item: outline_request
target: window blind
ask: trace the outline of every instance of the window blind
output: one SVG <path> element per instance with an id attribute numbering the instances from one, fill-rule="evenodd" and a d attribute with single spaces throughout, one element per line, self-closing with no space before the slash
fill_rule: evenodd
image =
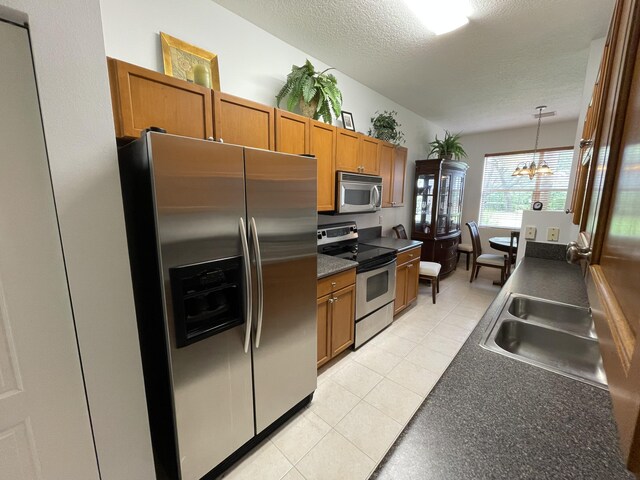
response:
<path id="1" fill-rule="evenodd" d="M 479 218 L 479 226 L 506 228 L 520 228 L 523 210 L 531 210 L 533 201 L 543 202 L 543 210 L 558 211 L 564 210 L 573 159 L 573 147 L 562 147 L 552 149 L 538 150 L 535 160 L 537 166 L 543 159 L 553 171 L 553 175 L 542 176 L 536 175 L 532 180 L 527 176 L 511 176 L 517 166 L 525 163 L 530 164 L 533 158 L 533 151 L 485 155 L 483 179 Z"/>

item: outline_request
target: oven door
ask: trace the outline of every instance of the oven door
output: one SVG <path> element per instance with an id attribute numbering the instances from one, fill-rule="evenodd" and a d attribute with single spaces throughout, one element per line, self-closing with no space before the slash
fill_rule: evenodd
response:
<path id="1" fill-rule="evenodd" d="M 396 258 L 382 265 L 376 266 L 369 270 L 367 269 L 359 270 L 356 277 L 356 321 L 395 300 L 396 276 Z"/>
<path id="2" fill-rule="evenodd" d="M 374 212 L 380 210 L 381 206 L 382 191 L 382 185 L 377 183 L 373 183 L 342 181 L 338 183 L 338 213 L 353 213 Z"/>

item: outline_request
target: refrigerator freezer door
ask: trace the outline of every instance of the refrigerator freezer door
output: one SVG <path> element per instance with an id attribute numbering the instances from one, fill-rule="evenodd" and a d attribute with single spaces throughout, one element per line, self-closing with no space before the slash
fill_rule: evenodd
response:
<path id="1" fill-rule="evenodd" d="M 157 234 L 163 283 L 166 334 L 169 341 L 169 355 L 179 464 L 183 480 L 200 478 L 254 436 L 251 353 L 244 353 L 244 325 L 240 325 L 181 348 L 177 348 L 173 320 L 172 293 L 169 281 L 169 269 L 234 256 L 244 257 L 239 228 L 239 219 L 245 216 L 243 151 L 241 147 L 160 134 L 150 133 L 149 139 Z"/>
<path id="2" fill-rule="evenodd" d="M 316 316 L 317 253 L 316 236 L 317 225 L 316 202 L 316 159 L 247 148 L 245 152 L 247 207 L 247 215 L 250 223 L 255 222 L 262 270 L 262 308 L 254 308 L 254 325 L 262 330 L 255 331 L 254 340 L 259 337 L 259 345 L 253 344 L 256 432 L 260 432 L 315 390 L 317 377 L 316 362 L 317 335 Z"/>

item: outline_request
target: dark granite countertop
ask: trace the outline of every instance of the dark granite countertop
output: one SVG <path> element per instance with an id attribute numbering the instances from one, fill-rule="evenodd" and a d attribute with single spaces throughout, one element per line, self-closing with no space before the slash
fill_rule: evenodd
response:
<path id="1" fill-rule="evenodd" d="M 559 261 L 534 258 L 525 258 L 498 295 L 449 367 L 386 456 L 371 478 L 436 480 L 463 479 L 633 479 L 621 461 L 609 392 L 483 349 L 479 343 L 486 328 L 499 312 L 510 291 L 583 306 L 589 305 L 580 268 Z"/>
<path id="2" fill-rule="evenodd" d="M 423 242 L 415 240 L 399 239 L 387 237 L 378 237 L 378 238 L 363 240 L 362 243 L 375 246 L 394 249 L 398 252 L 401 252 L 422 245 Z"/>
<path id="3" fill-rule="evenodd" d="M 317 254 L 317 277 L 318 279 L 353 268 L 357 266 L 357 262 L 336 257 L 334 257 L 322 254 Z"/>

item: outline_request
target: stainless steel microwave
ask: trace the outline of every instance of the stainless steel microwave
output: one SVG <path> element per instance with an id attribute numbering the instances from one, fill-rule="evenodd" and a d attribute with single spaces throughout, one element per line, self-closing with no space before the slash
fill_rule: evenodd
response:
<path id="1" fill-rule="evenodd" d="M 373 175 L 358 174 L 346 172 L 337 172 L 336 209 L 337 213 L 355 213 L 374 212 L 381 209 L 382 193 L 382 177 Z"/>

